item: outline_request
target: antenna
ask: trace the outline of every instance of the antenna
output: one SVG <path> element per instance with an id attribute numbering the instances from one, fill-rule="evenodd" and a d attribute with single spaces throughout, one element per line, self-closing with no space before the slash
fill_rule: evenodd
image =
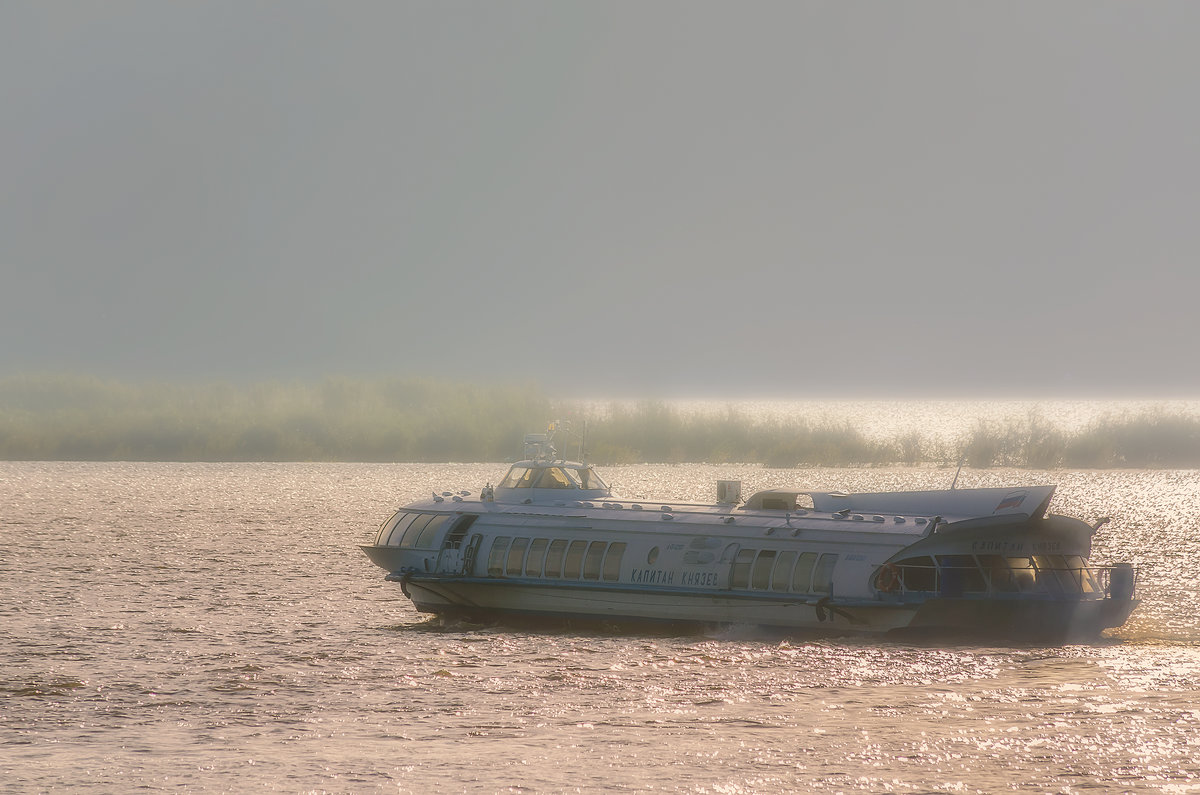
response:
<path id="1" fill-rule="evenodd" d="M 950 488 L 950 490 L 954 490 L 956 486 L 957 481 L 965 460 L 965 453 L 960 459 L 956 473 Z"/>

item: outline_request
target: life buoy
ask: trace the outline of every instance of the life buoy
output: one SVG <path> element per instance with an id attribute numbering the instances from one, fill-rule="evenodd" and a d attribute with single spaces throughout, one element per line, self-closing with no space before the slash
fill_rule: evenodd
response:
<path id="1" fill-rule="evenodd" d="M 876 577 L 876 586 L 878 590 L 886 592 L 892 592 L 898 589 L 901 584 L 901 579 L 898 567 L 894 564 L 890 563 L 886 563 L 880 569 Z"/>

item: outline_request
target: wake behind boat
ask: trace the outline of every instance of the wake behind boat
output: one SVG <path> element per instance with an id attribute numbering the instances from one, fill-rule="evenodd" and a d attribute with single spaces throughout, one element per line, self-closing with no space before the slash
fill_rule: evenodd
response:
<path id="1" fill-rule="evenodd" d="M 1102 524 L 1047 513 L 1055 486 L 847 494 L 780 488 L 757 492 L 742 502 L 738 481 L 718 481 L 716 504 L 618 500 L 589 463 L 561 459 L 553 445 L 554 425 L 549 434 L 527 435 L 525 459 L 514 464 L 496 487 L 485 487 L 479 495 L 446 493 L 406 506 L 383 523 L 372 544 L 360 547 L 423 612 L 480 619 L 548 618 L 569 621 L 649 622 L 681 626 L 748 625 L 795 631 L 989 637 L 1000 640 L 1087 640 L 1124 623 L 1134 608 L 1136 573 L 1130 564 L 1090 565 L 1091 539 Z"/>

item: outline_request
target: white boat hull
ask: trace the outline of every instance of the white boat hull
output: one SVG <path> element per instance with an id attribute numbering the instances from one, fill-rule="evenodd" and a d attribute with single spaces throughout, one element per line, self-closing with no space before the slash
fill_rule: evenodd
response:
<path id="1" fill-rule="evenodd" d="M 415 577 L 405 580 L 405 589 L 418 611 L 449 616 L 465 616 L 476 620 L 543 619 L 560 622 L 599 622 L 689 626 L 751 626 L 789 631 L 831 634 L 945 635 L 959 637 L 974 635 L 1036 640 L 1094 639 L 1103 629 L 1122 624 L 1137 601 L 1117 603 L 1110 599 L 1078 600 L 1005 600 L 934 597 L 917 603 L 855 602 L 781 596 L 777 598 L 744 595 L 637 590 L 608 587 L 566 587 L 534 583 L 494 582 L 436 577 Z"/>

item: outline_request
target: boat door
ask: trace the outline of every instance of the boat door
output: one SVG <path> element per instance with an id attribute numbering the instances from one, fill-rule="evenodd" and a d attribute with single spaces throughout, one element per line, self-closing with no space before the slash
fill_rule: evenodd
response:
<path id="1" fill-rule="evenodd" d="M 465 565 L 466 557 L 466 551 L 461 544 L 468 530 L 477 518 L 478 514 L 464 514 L 457 519 L 446 536 L 439 553 L 435 570 L 440 573 L 461 573 L 469 567 Z"/>

